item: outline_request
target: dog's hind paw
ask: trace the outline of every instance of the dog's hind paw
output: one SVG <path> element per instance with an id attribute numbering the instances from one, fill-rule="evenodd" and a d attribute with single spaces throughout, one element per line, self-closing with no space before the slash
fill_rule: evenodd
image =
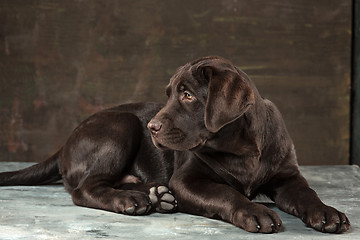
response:
<path id="1" fill-rule="evenodd" d="M 156 212 L 164 213 L 168 213 L 173 212 L 176 210 L 177 206 L 177 201 L 174 196 L 171 192 L 168 187 L 161 185 L 157 186 L 154 186 L 150 188 L 149 197 L 153 207 L 155 207 Z"/>

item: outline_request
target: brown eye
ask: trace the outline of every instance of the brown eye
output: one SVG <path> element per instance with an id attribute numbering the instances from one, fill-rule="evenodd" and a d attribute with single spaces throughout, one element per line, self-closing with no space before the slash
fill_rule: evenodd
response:
<path id="1" fill-rule="evenodd" d="M 184 98 L 188 100 L 192 100 L 193 98 L 193 97 L 188 91 L 184 91 Z"/>

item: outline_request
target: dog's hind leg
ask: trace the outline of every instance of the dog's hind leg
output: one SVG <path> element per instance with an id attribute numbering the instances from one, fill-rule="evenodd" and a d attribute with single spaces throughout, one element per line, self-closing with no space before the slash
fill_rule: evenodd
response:
<path id="1" fill-rule="evenodd" d="M 78 128 L 74 130 L 64 147 L 61 155 L 62 161 L 61 171 L 65 187 L 71 195 L 74 203 L 81 206 L 106 210 L 119 213 L 127 213 L 133 209 L 133 214 L 141 215 L 147 213 L 151 208 L 150 199 L 148 195 L 144 192 L 132 190 L 123 190 L 115 188 L 116 184 L 127 175 L 128 168 L 133 164 L 133 160 L 137 153 L 141 145 L 141 140 L 143 136 L 143 131 L 142 126 L 138 118 L 133 114 L 115 111 L 105 111 L 92 116 L 80 124 Z"/>
<path id="2" fill-rule="evenodd" d="M 166 186 L 154 183 L 143 184 L 138 176 L 130 175 L 130 169 L 134 168 L 134 160 L 140 150 L 144 135 L 141 123 L 137 117 L 133 114 L 113 111 L 99 113 L 91 117 L 80 125 L 72 134 L 63 149 L 62 156 L 62 174 L 65 187 L 72 196 L 72 200 L 76 205 L 132 215 L 140 215 L 147 214 L 153 211 L 166 212 L 170 211 L 176 208 L 175 198 L 171 194 Z"/>
<path id="3" fill-rule="evenodd" d="M 151 205 L 151 209 L 150 212 L 168 213 L 175 212 L 177 208 L 177 201 L 175 197 L 171 191 L 166 185 L 153 182 L 152 183 L 142 184 L 143 183 L 131 184 L 126 184 L 120 187 L 123 189 L 134 190 L 146 193 L 150 200 Z"/>
<path id="4" fill-rule="evenodd" d="M 72 193 L 72 197 L 73 201 L 76 205 L 106 210 L 118 213 L 133 215 L 143 215 L 149 213 L 152 208 L 151 202 L 148 194 L 144 192 L 135 190 L 130 190 L 116 189 L 110 186 L 109 181 L 103 180 L 101 176 L 96 177 L 92 176 L 86 179 L 81 187 L 76 189 Z"/>
<path id="5" fill-rule="evenodd" d="M 149 184 L 135 183 L 125 184 L 119 188 L 110 187 L 108 182 L 100 177 L 94 177 L 89 175 L 80 188 L 76 188 L 72 193 L 73 202 L 77 205 L 94 208 L 102 209 L 114 212 L 132 215 L 144 215 L 153 212 L 167 213 L 174 212 L 177 207 L 177 201 L 172 193 L 167 186 L 157 183 L 147 183 Z"/>

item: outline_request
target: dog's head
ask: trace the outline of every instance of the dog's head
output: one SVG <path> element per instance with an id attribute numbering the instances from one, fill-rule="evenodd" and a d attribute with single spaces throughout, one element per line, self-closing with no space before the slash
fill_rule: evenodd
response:
<path id="1" fill-rule="evenodd" d="M 212 56 L 199 59 L 180 67 L 172 77 L 169 84 L 166 89 L 168 100 L 164 108 L 148 123 L 148 127 L 151 132 L 153 142 L 155 146 L 161 149 L 169 149 L 181 151 L 193 149 L 204 144 L 208 138 L 226 125 L 233 122 L 244 114 L 254 102 L 254 93 L 249 85 L 250 80 L 246 74 L 237 68 L 229 61 L 219 57 Z"/>

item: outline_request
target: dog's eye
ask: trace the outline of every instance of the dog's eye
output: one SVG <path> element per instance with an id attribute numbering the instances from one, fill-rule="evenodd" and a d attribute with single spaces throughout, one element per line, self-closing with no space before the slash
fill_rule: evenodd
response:
<path id="1" fill-rule="evenodd" d="M 185 91 L 183 92 L 184 96 L 184 99 L 189 100 L 193 100 L 193 96 L 187 91 Z"/>

